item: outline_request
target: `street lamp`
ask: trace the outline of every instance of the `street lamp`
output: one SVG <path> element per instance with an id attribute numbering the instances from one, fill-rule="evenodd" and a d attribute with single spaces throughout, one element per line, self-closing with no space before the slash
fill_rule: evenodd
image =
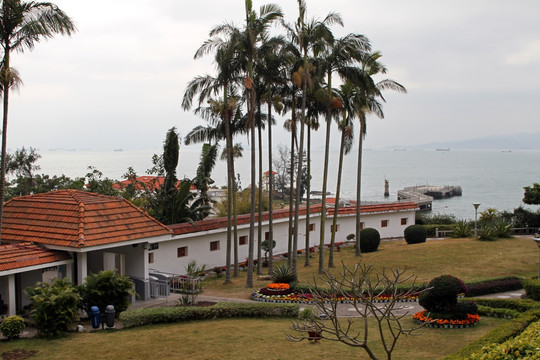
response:
<path id="1" fill-rule="evenodd" d="M 473 205 L 475 209 L 475 220 L 474 235 L 476 238 L 477 234 L 477 213 L 478 207 L 482 204 L 478 203 L 473 203 Z"/>
<path id="2" fill-rule="evenodd" d="M 533 240 L 535 241 L 537 246 L 538 246 L 539 250 L 540 250 L 540 233 L 536 233 L 534 238 Z M 539 281 L 540 279 L 540 255 L 539 257 L 539 263 L 538 276 Z"/>

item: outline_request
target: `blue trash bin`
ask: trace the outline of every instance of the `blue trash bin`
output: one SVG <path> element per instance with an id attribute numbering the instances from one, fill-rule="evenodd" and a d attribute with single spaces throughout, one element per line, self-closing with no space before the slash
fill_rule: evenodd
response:
<path id="1" fill-rule="evenodd" d="M 92 306 L 91 309 L 91 315 L 90 313 L 91 319 L 91 324 L 94 329 L 98 329 L 100 324 L 100 312 L 98 307 L 96 306 Z"/>

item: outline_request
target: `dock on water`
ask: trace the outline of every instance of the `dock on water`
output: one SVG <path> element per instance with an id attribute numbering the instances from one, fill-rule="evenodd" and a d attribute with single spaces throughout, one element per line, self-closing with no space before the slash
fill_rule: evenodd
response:
<path id="1" fill-rule="evenodd" d="M 420 211 L 432 211 L 432 201 L 441 199 L 450 198 L 463 195 L 461 186 L 448 186 L 450 185 L 443 186 L 421 185 L 407 187 L 398 191 L 398 200 L 414 201 L 419 205 Z"/>

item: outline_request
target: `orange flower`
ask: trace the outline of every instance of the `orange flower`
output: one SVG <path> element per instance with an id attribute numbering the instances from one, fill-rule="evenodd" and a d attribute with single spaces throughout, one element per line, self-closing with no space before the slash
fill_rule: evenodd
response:
<path id="1" fill-rule="evenodd" d="M 279 290 L 288 290 L 290 287 L 290 285 L 286 283 L 271 283 L 266 286 L 268 288 L 266 289 Z"/>

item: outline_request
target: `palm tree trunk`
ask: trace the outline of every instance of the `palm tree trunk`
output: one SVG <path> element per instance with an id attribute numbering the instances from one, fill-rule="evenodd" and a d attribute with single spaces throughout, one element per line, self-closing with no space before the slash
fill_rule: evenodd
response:
<path id="1" fill-rule="evenodd" d="M 291 145 L 291 153 L 290 168 L 289 172 L 290 176 L 289 201 L 289 217 L 288 240 L 288 255 L 287 259 L 288 267 L 291 268 L 292 266 L 292 253 L 293 231 L 293 224 L 294 202 L 294 169 L 295 159 L 294 152 L 296 132 L 296 122 L 295 105 L 293 100 L 292 110 Z"/>
<path id="2" fill-rule="evenodd" d="M 365 130 L 365 124 L 364 120 L 360 119 L 360 131 L 358 143 L 358 155 L 357 172 L 357 176 L 356 211 L 356 219 L 355 256 L 361 256 L 361 247 L 360 249 L 361 239 L 360 235 L 361 229 L 361 186 L 362 164 L 362 155 L 363 141 L 363 137 Z"/>
<path id="3" fill-rule="evenodd" d="M 273 274 L 273 234 L 273 184 L 272 143 L 272 113 L 271 115 L 272 106 L 271 99 L 268 104 L 268 120 L 269 118 L 268 127 L 268 155 L 269 171 L 268 186 L 269 194 L 268 192 L 269 204 L 269 247 L 268 274 L 271 275 Z"/>
<path id="4" fill-rule="evenodd" d="M 339 207 L 340 193 L 341 182 L 343 162 L 344 150 L 345 131 L 343 128 L 341 136 L 340 149 L 338 168 L 338 174 L 336 190 L 335 203 L 333 218 L 332 227 L 328 267 L 331 268 L 335 267 L 334 262 L 334 248 L 336 231 L 337 223 L 337 219 Z"/>
<path id="5" fill-rule="evenodd" d="M 262 132 L 261 128 L 262 126 L 261 121 L 262 121 L 260 101 L 258 103 L 259 119 L 258 129 L 259 151 L 259 181 L 258 198 L 259 202 L 258 207 L 258 226 L 257 249 L 257 274 L 260 275 L 262 274 L 261 262 L 262 256 L 261 241 L 262 243 L 262 224 L 263 202 L 263 172 L 262 161 L 263 157 L 262 150 Z"/>
<path id="6" fill-rule="evenodd" d="M 310 246 L 310 210 L 311 202 L 310 204 L 311 174 L 311 123 L 307 128 L 307 163 L 306 196 L 306 215 L 305 250 L 305 261 L 304 266 L 306 267 L 310 266 L 310 254 L 309 250 Z"/>
<path id="7" fill-rule="evenodd" d="M 252 84 L 252 88 L 248 90 L 248 123 L 250 123 L 251 141 L 251 195 L 250 199 L 251 201 L 249 234 L 248 255 L 247 273 L 246 282 L 246 287 L 250 288 L 253 287 L 253 264 L 254 238 L 255 202 L 256 172 L 255 130 L 254 111 L 254 99 L 255 93 Z"/>
<path id="8" fill-rule="evenodd" d="M 232 177 L 232 187 L 233 195 L 232 199 L 233 213 L 232 217 L 233 223 L 233 238 L 234 260 L 234 264 L 233 277 L 239 277 L 239 253 L 238 244 L 237 209 L 237 189 L 238 191 L 236 179 L 234 175 L 234 161 L 233 159 L 232 167 L 233 171 L 232 172 L 233 176 Z"/>
<path id="9" fill-rule="evenodd" d="M 225 87 L 224 93 L 225 115 L 225 130 L 226 136 L 227 158 L 228 185 L 227 196 L 228 197 L 227 204 L 227 243 L 226 260 L 225 279 L 225 283 L 231 283 L 231 273 L 230 275 L 231 261 L 232 236 L 231 232 L 232 224 L 231 216 L 234 211 L 232 207 L 233 199 L 235 195 L 234 187 L 234 173 L 232 155 L 232 139 L 231 135 L 229 109 L 226 85 Z"/>
<path id="10" fill-rule="evenodd" d="M 8 114 L 10 83 L 8 71 L 10 71 L 10 50 L 9 46 L 5 46 L 4 54 L 4 62 L 3 67 L 0 71 L 4 72 L 2 82 L 3 80 L 3 114 L 2 137 L 2 143 L 0 173 L 0 240 L 1 242 L 2 225 L 5 191 L 6 168 L 7 148 L 7 136 Z"/>

